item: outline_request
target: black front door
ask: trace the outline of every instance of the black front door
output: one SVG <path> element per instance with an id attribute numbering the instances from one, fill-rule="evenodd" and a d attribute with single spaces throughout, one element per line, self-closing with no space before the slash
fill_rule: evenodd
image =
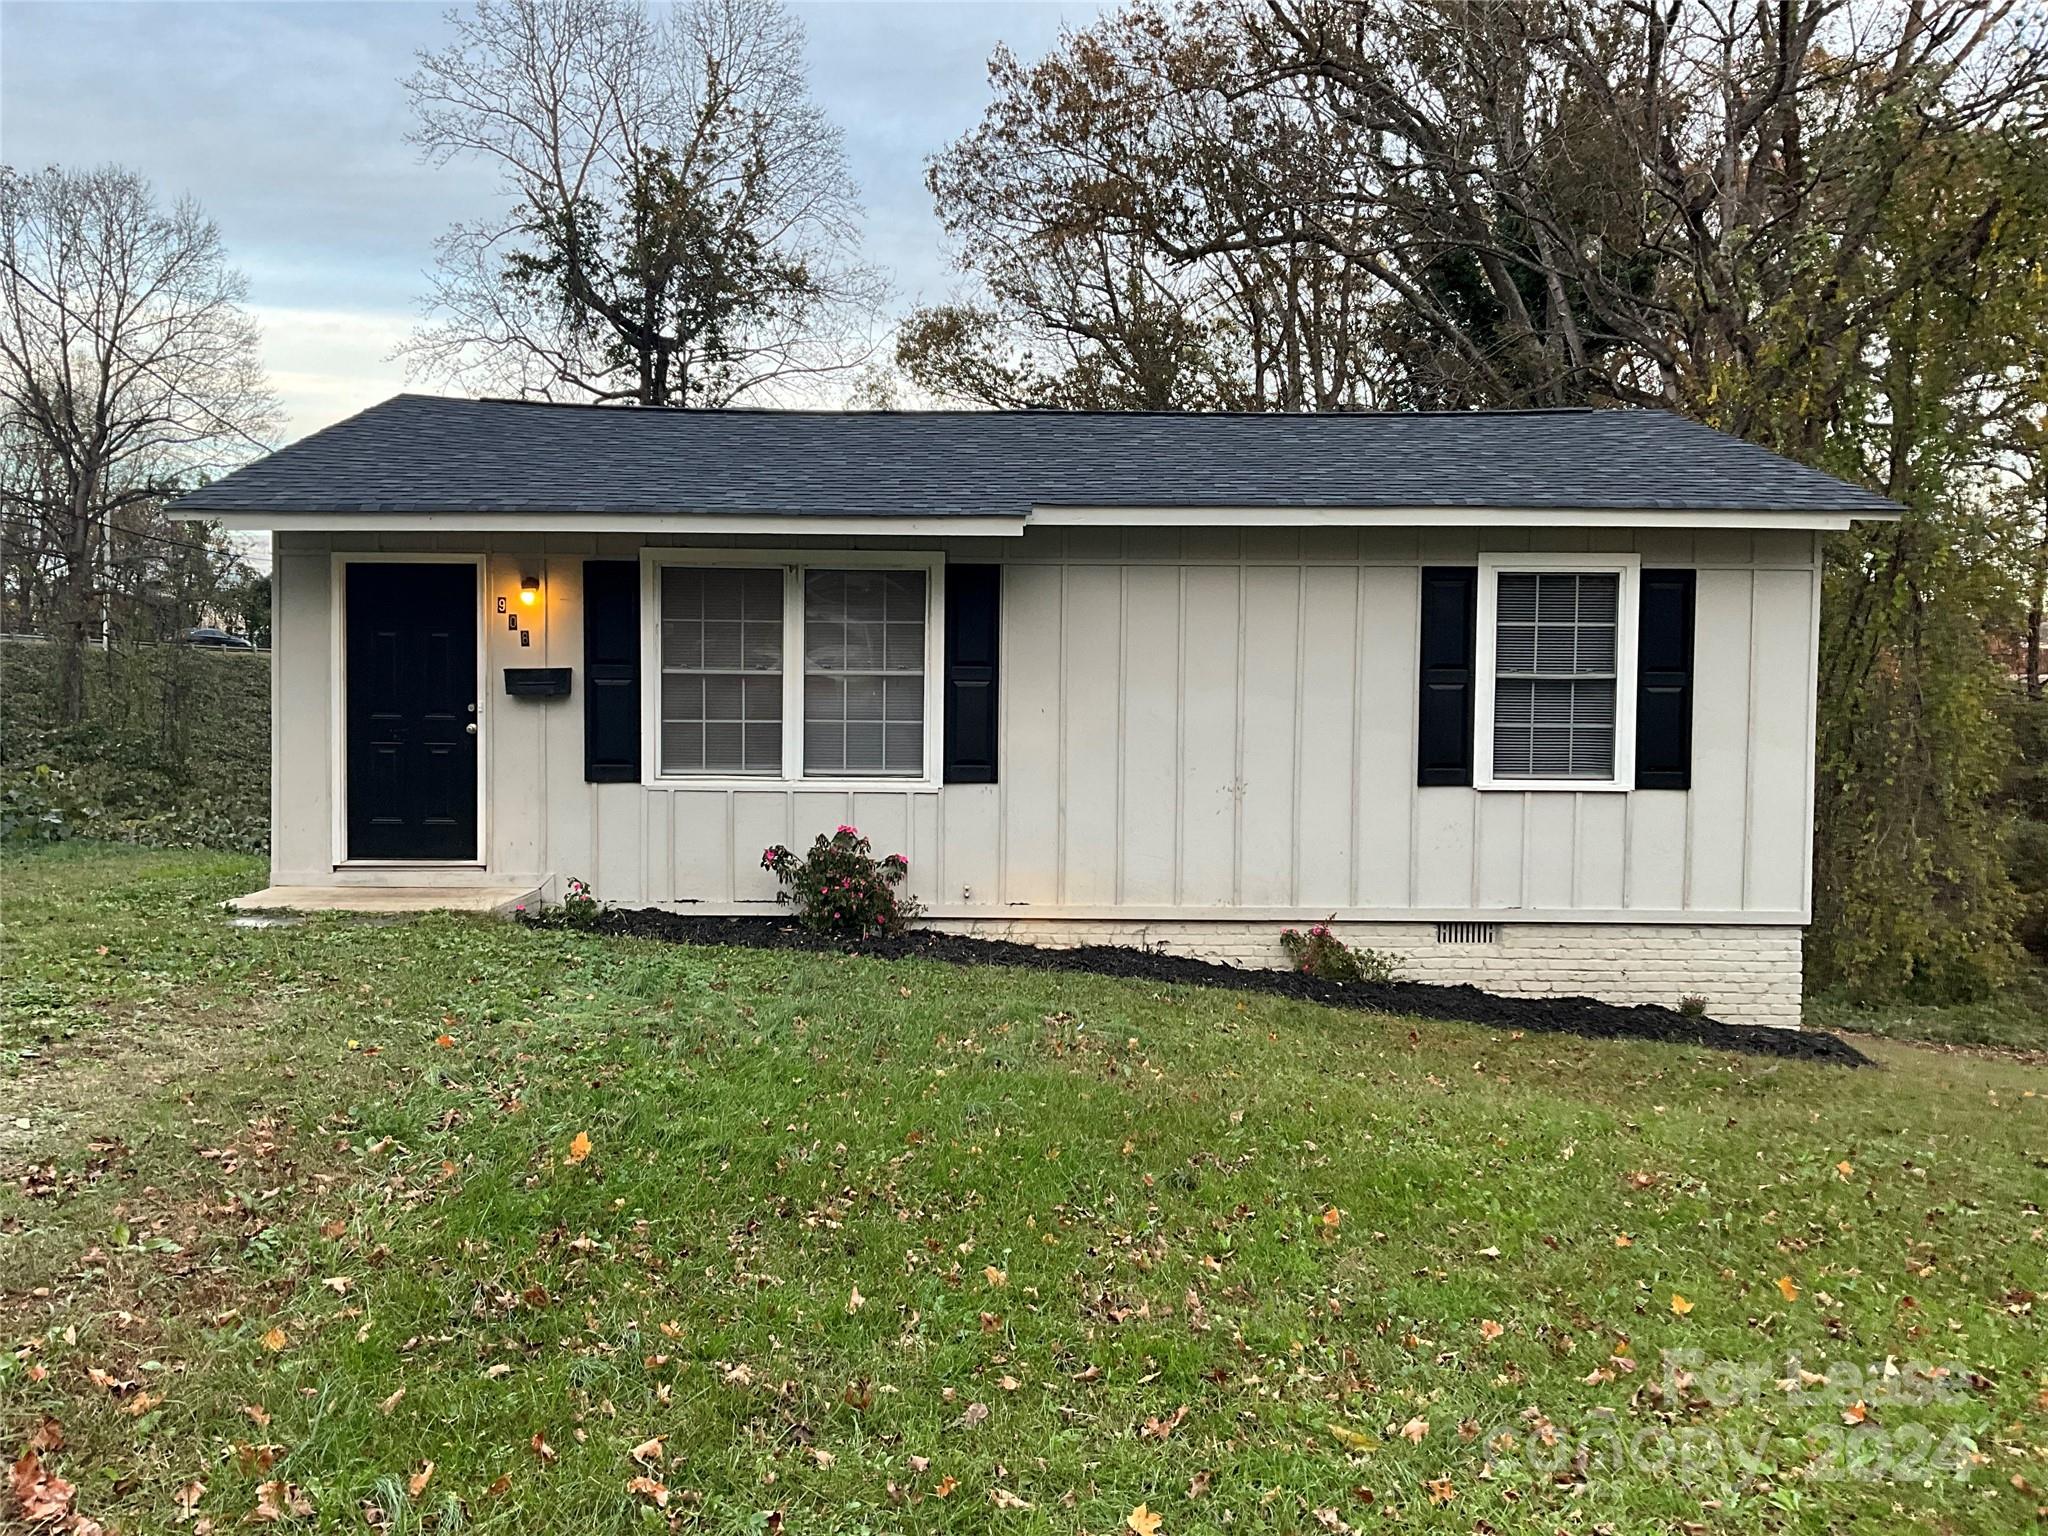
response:
<path id="1" fill-rule="evenodd" d="M 478 679 L 476 566 L 466 562 L 353 562 L 346 564 L 346 686 L 347 856 L 352 859 L 472 860 L 477 858 Z"/>

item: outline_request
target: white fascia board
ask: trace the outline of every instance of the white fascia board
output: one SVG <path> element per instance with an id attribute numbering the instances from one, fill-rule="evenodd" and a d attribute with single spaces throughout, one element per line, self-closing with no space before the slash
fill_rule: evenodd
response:
<path id="1" fill-rule="evenodd" d="M 1508 527 L 1512 528 L 1691 529 L 1704 528 L 1846 530 L 1859 521 L 1897 521 L 1897 512 L 1831 512 L 1776 510 L 1585 509 L 1404 507 L 1388 508 L 1298 506 L 1262 507 L 1129 507 L 1035 506 L 1030 521 L 1047 526 L 1149 527 L 1259 526 L 1268 527 Z"/>
<path id="2" fill-rule="evenodd" d="M 691 534 L 913 538 L 978 537 L 1022 537 L 1026 520 L 1021 516 L 860 517 L 700 514 L 614 514 L 507 512 L 502 513 L 212 512 L 195 509 L 170 513 L 175 521 L 212 523 L 227 529 L 276 532 L 569 533 Z"/>

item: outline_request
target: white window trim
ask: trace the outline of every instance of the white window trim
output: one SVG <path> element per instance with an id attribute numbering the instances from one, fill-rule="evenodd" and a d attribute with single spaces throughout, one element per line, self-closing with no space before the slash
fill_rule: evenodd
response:
<path id="1" fill-rule="evenodd" d="M 1639 555 L 1548 552 L 1481 555 L 1478 564 L 1474 729 L 1474 788 L 1495 791 L 1626 792 L 1634 787 L 1634 765 L 1640 561 Z M 1557 779 L 1497 778 L 1493 771 L 1497 598 L 1498 578 L 1503 573 L 1617 573 L 1618 589 L 1614 774 L 1610 779 Z"/>
<path id="2" fill-rule="evenodd" d="M 932 791 L 940 787 L 943 769 L 944 555 L 933 551 L 744 549 L 665 547 L 644 547 L 641 554 L 642 787 L 672 790 L 808 790 L 831 793 Z M 665 774 L 660 771 L 660 572 L 665 567 L 735 566 L 781 570 L 784 574 L 783 769 L 782 775 Z M 802 763 L 804 690 L 802 573 L 811 569 L 919 570 L 926 573 L 924 771 L 920 776 L 805 776 Z"/>

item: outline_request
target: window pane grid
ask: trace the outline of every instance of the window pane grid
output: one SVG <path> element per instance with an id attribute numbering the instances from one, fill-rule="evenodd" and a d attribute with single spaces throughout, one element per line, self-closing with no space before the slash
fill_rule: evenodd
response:
<path id="1" fill-rule="evenodd" d="M 775 777 L 782 772 L 783 573 L 776 569 L 666 566 L 661 570 L 659 771 L 664 774 L 719 774 Z"/>
<path id="2" fill-rule="evenodd" d="M 924 772 L 924 668 L 927 577 L 923 571 L 815 570 L 806 573 L 804 619 L 804 773 L 809 776 L 918 777 Z"/>
<path id="3" fill-rule="evenodd" d="M 1501 572 L 1497 580 L 1492 774 L 1499 779 L 1612 779 L 1615 753 L 1620 577 L 1615 573 Z"/>

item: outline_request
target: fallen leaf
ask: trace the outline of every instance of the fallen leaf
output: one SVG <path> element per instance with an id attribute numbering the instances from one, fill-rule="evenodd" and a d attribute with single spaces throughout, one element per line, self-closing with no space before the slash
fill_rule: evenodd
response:
<path id="1" fill-rule="evenodd" d="M 545 1465 L 553 1464 L 557 1459 L 558 1454 L 539 1432 L 531 1437 L 530 1447 L 535 1456 Z"/>
<path id="2" fill-rule="evenodd" d="M 1349 1427 L 1335 1423 L 1328 1423 L 1325 1427 L 1328 1434 L 1340 1444 L 1352 1451 L 1365 1452 L 1374 1448 L 1378 1443 L 1374 1437 Z"/>
<path id="3" fill-rule="evenodd" d="M 566 1159 L 572 1164 L 581 1164 L 592 1152 L 592 1140 L 586 1132 L 579 1131 L 572 1139 Z"/>
<path id="4" fill-rule="evenodd" d="M 1777 1286 L 1787 1303 L 1796 1302 L 1801 1294 L 1800 1289 L 1789 1275 L 1782 1275 L 1776 1282 Z"/>
<path id="5" fill-rule="evenodd" d="M 1006 1286 L 1008 1277 L 1006 1270 L 990 1265 L 984 1268 L 984 1276 L 987 1283 L 991 1288 L 1002 1288 Z"/>
<path id="6" fill-rule="evenodd" d="M 1860 1400 L 1853 1403 L 1843 1410 L 1842 1419 L 1845 1424 L 1854 1426 L 1865 1423 L 1868 1418 L 1867 1404 Z"/>
<path id="7" fill-rule="evenodd" d="M 1440 1507 L 1450 1504 L 1458 1495 L 1450 1478 L 1443 1477 L 1427 1481 L 1424 1485 L 1426 1491 L 1432 1503 Z"/>
<path id="8" fill-rule="evenodd" d="M 1152 1438 L 1164 1442 L 1185 1419 L 1191 1411 L 1188 1405 L 1182 1404 L 1170 1415 L 1164 1418 L 1149 1417 L 1140 1432 L 1141 1438 Z"/>
<path id="9" fill-rule="evenodd" d="M 407 1388 L 400 1387 L 380 1402 L 380 1412 L 386 1416 L 393 1412 L 406 1395 Z"/>
<path id="10" fill-rule="evenodd" d="M 944 1499 L 957 1489 L 958 1481 L 954 1476 L 948 1474 L 943 1476 L 933 1490 L 933 1496 L 940 1499 Z"/>
<path id="11" fill-rule="evenodd" d="M 256 1490 L 257 1503 L 251 1517 L 260 1522 L 276 1522 L 291 1518 L 307 1518 L 314 1514 L 314 1505 L 298 1485 L 284 1480 L 271 1480 L 259 1484 Z"/>
<path id="12" fill-rule="evenodd" d="M 1617 1233 L 1614 1238 L 1614 1246 L 1618 1248 L 1627 1248 L 1633 1246 L 1632 1238 L 1627 1233 Z"/>
<path id="13" fill-rule="evenodd" d="M 990 1411 L 985 1403 L 971 1402 L 957 1421 L 960 1427 L 971 1429 L 975 1428 L 987 1419 Z"/>
<path id="14" fill-rule="evenodd" d="M 1682 1317 L 1690 1314 L 1694 1309 L 1694 1303 L 1686 1298 L 1681 1294 L 1673 1292 L 1670 1301 L 1670 1310 L 1676 1315 Z"/>
<path id="15" fill-rule="evenodd" d="M 286 1348 L 288 1341 L 285 1332 L 279 1327 L 274 1326 L 261 1337 L 262 1347 L 271 1352 L 279 1352 Z"/>
<path id="16" fill-rule="evenodd" d="M 174 1491 L 174 1501 L 180 1510 L 175 1520 L 181 1524 L 193 1519 L 197 1507 L 207 1491 L 207 1484 L 196 1479 Z"/>
<path id="17" fill-rule="evenodd" d="M 1430 1425 L 1426 1419 L 1414 1416 L 1405 1424 L 1400 1432 L 1402 1437 L 1412 1443 L 1419 1444 L 1429 1433 Z"/>
<path id="18" fill-rule="evenodd" d="M 511 1365 L 501 1362 L 488 1367 L 484 1373 L 487 1379 L 494 1380 L 500 1379 L 510 1374 L 512 1370 Z"/>
<path id="19" fill-rule="evenodd" d="M 809 1453 L 818 1469 L 822 1471 L 830 1469 L 836 1462 L 836 1455 L 831 1452 L 820 1447 L 810 1447 Z"/>
<path id="20" fill-rule="evenodd" d="M 1479 1325 L 1479 1330 L 1482 1338 L 1485 1342 L 1490 1342 L 1502 1336 L 1505 1331 L 1504 1327 L 1492 1319 L 1482 1319 Z"/>
<path id="21" fill-rule="evenodd" d="M 630 1459 L 643 1465 L 653 1465 L 658 1463 L 663 1453 L 663 1442 L 666 1436 L 658 1436 L 641 1443 L 630 1450 L 628 1454 Z"/>
<path id="22" fill-rule="evenodd" d="M 74 1486 L 54 1472 L 44 1468 L 36 1451 L 29 1449 L 12 1464 L 10 1489 L 14 1502 L 26 1526 L 61 1522 L 69 1514 Z"/>
<path id="23" fill-rule="evenodd" d="M 1838 1175 L 1845 1179 L 1854 1173 L 1853 1165 L 1847 1159 L 1837 1163 L 1836 1168 Z"/>
<path id="24" fill-rule="evenodd" d="M 1206 1495 L 1212 1487 L 1215 1474 L 1213 1470 L 1200 1470 L 1190 1480 L 1187 1496 L 1191 1499 L 1198 1499 Z"/>
<path id="25" fill-rule="evenodd" d="M 1035 1506 L 1014 1493 L 999 1487 L 990 1490 L 990 1502 L 999 1508 L 1006 1509 L 1029 1510 Z"/>
<path id="26" fill-rule="evenodd" d="M 627 1491 L 647 1498 L 657 1507 L 666 1508 L 669 1500 L 669 1492 L 664 1485 L 652 1478 L 645 1475 L 637 1475 L 626 1484 Z"/>
<path id="27" fill-rule="evenodd" d="M 430 1459 L 423 1462 L 420 1468 L 408 1478 L 408 1489 L 411 1496 L 416 1499 L 423 1493 L 434 1473 L 435 1463 Z"/>
<path id="28" fill-rule="evenodd" d="M 322 1285 L 338 1295 L 347 1295 L 353 1285 L 352 1279 L 347 1276 L 331 1276 L 322 1280 Z"/>
<path id="29" fill-rule="evenodd" d="M 1151 1511 L 1142 1502 L 1128 1514 L 1125 1522 L 1127 1529 L 1137 1536 L 1158 1536 L 1164 1517 L 1159 1513 Z"/>
<path id="30" fill-rule="evenodd" d="M 856 1313 L 865 1305 L 866 1299 L 859 1291 L 857 1286 L 851 1289 L 846 1305 L 846 1312 L 850 1315 Z"/>

